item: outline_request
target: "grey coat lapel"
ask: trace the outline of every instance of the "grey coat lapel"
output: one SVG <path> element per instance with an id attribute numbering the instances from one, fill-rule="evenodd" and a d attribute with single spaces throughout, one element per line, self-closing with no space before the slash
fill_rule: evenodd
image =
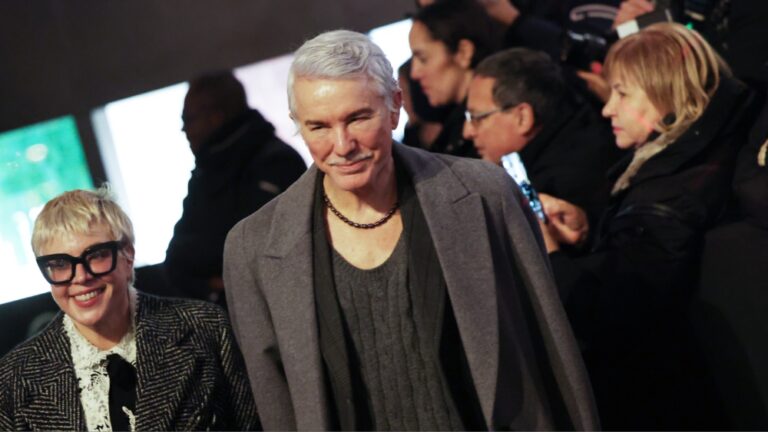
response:
<path id="1" fill-rule="evenodd" d="M 487 424 L 491 424 L 498 371 L 498 321 L 494 280 L 478 280 L 476 274 L 491 274 L 492 260 L 481 196 L 469 192 L 451 170 L 439 159 L 423 155 L 396 143 L 394 150 L 401 158 L 412 177 L 418 198 L 431 233 L 447 285 L 448 291 L 479 399 Z M 297 429 L 322 429 L 328 426 L 328 403 L 324 386 L 313 287 L 311 220 L 314 185 L 317 177 L 317 169 L 314 165 L 296 184 L 282 195 L 276 207 L 261 267 L 277 270 L 265 275 L 263 288 L 267 295 L 290 389 L 302 389 L 291 393 Z M 457 248 L 457 236 L 474 239 Z M 471 267 L 463 257 L 471 257 Z M 309 362 L 313 367 L 303 367 Z M 478 272 L 467 271 L 469 267 Z"/>
<path id="2" fill-rule="evenodd" d="M 36 345 L 39 356 L 29 356 L 29 362 L 40 361 L 39 366 L 27 364 L 27 370 L 35 370 L 35 375 L 27 377 L 29 381 L 29 390 L 28 401 L 21 411 L 31 430 L 85 430 L 86 426 L 78 392 L 78 387 L 71 356 L 70 346 L 63 329 L 62 319 L 64 315 L 60 313 L 51 324 L 40 336 Z"/>
<path id="3" fill-rule="evenodd" d="M 179 428 L 183 429 L 183 425 L 172 424 L 178 413 L 174 409 L 182 409 L 182 399 L 191 392 L 191 386 L 196 385 L 194 353 L 188 350 L 183 343 L 190 329 L 179 326 L 178 318 L 171 312 L 153 307 L 146 297 L 139 294 L 138 301 L 136 338 L 137 344 L 137 403 L 136 408 L 137 430 L 167 430 Z"/>
<path id="4" fill-rule="evenodd" d="M 314 189 L 318 169 L 313 165 L 292 187 L 282 195 L 275 209 L 272 227 L 269 234 L 261 268 L 269 268 L 275 270 L 263 276 L 263 289 L 267 296 L 289 388 L 302 390 L 290 392 L 296 420 L 296 427 L 300 430 L 315 430 L 328 428 L 327 394 L 324 386 L 322 362 L 319 343 L 313 281 L 312 234 L 312 206 Z"/>
<path id="5" fill-rule="evenodd" d="M 448 166 L 435 157 L 428 157 L 398 144 L 393 147 L 412 176 L 418 198 L 431 233 L 447 286 L 448 292 L 473 379 L 486 422 L 489 426 L 492 422 L 498 373 L 498 314 L 495 281 L 477 276 L 493 274 L 491 251 L 481 198 L 478 194 L 470 193 Z M 468 239 L 471 241 L 456 241 L 461 239 Z"/>

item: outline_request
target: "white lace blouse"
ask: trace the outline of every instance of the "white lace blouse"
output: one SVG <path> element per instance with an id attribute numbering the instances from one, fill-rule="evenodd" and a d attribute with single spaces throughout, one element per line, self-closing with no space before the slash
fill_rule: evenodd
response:
<path id="1" fill-rule="evenodd" d="M 104 432 L 112 430 L 109 409 L 109 378 L 106 368 L 108 355 L 117 353 L 136 368 L 136 351 L 135 328 L 136 304 L 136 291 L 131 287 L 129 293 L 132 320 L 129 330 L 117 345 L 106 351 L 101 351 L 87 340 L 76 328 L 69 316 L 65 315 L 63 321 L 65 332 L 70 342 L 71 352 L 80 393 L 80 399 L 85 416 L 86 426 L 89 431 L 99 431 Z M 135 418 L 132 412 L 124 406 L 123 410 L 129 418 L 131 431 L 135 431 Z"/>

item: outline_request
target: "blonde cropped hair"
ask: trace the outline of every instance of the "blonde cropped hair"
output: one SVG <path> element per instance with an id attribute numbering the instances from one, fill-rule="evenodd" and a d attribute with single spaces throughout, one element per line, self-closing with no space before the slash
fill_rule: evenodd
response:
<path id="1" fill-rule="evenodd" d="M 96 227 L 103 227 L 107 229 L 113 240 L 122 241 L 133 248 L 135 240 L 132 223 L 126 214 L 112 198 L 109 186 L 105 184 L 95 191 L 77 190 L 65 192 L 47 202 L 35 222 L 31 241 L 33 250 L 36 256 L 40 255 L 43 247 L 56 238 L 67 236 L 88 234 Z"/>
<path id="2" fill-rule="evenodd" d="M 702 115 L 719 84 L 721 72 L 730 75 L 728 67 L 709 44 L 697 32 L 677 23 L 659 23 L 650 26 L 637 33 L 617 41 L 609 50 L 604 65 L 605 75 L 609 81 L 617 78 L 634 83 L 644 90 L 652 104 L 667 118 L 657 126 L 669 141 L 674 141 L 694 122 Z"/>

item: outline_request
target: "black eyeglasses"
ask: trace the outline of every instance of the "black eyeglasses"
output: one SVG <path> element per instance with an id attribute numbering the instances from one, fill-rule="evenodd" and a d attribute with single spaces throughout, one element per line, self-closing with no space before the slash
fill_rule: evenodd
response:
<path id="1" fill-rule="evenodd" d="M 506 111 L 518 105 L 510 105 L 480 113 L 474 114 L 469 111 L 465 111 L 465 120 L 471 123 L 473 127 L 476 127 L 485 119 L 496 113 Z"/>
<path id="2" fill-rule="evenodd" d="M 46 280 L 52 284 L 65 284 L 71 282 L 75 275 L 77 263 L 82 263 L 85 270 L 93 276 L 103 276 L 113 271 L 116 267 L 118 250 L 124 246 L 124 242 L 120 241 L 111 241 L 93 245 L 84 250 L 80 257 L 76 257 L 66 254 L 54 254 L 42 256 L 36 258 L 37 264 Z"/>

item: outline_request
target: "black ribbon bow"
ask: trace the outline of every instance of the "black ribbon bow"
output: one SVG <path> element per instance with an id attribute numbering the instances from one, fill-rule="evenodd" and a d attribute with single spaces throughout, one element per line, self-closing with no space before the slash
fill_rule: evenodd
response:
<path id="1" fill-rule="evenodd" d="M 130 431 L 130 423 L 128 417 L 122 408 L 126 406 L 132 413 L 135 412 L 136 394 L 136 370 L 130 363 L 117 354 L 110 354 L 107 358 L 107 371 L 110 380 L 109 393 L 109 411 L 113 431 Z"/>

